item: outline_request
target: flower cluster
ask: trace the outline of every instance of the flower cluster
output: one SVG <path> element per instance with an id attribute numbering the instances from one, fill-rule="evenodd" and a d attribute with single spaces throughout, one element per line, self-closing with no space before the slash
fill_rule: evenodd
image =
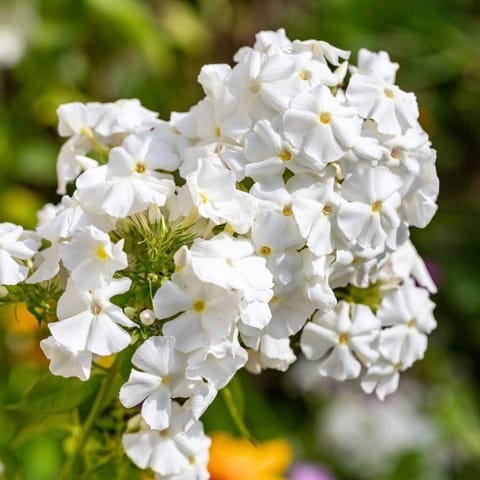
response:
<path id="1" fill-rule="evenodd" d="M 120 389 L 120 402 L 127 408 L 139 407 L 122 442 L 127 454 L 140 468 L 152 468 L 161 479 L 205 479 L 209 443 L 199 419 L 219 392 L 243 366 L 255 374 L 267 368 L 285 371 L 300 352 L 317 364 L 318 375 L 341 380 L 359 378 L 362 389 L 382 399 L 397 389 L 399 374 L 425 355 L 428 334 L 436 327 L 429 295 L 436 288 L 409 238 L 409 226 L 426 227 L 435 212 L 438 189 L 434 150 L 419 124 L 416 97 L 394 85 L 398 65 L 384 52 L 359 51 L 357 66 L 348 66 L 349 53 L 322 41 L 290 41 L 282 30 L 258 33 L 254 47 L 242 47 L 234 57 L 235 65 L 204 65 L 198 78 L 206 96 L 186 113 L 173 113 L 166 122 L 135 100 L 121 100 L 114 103 L 69 103 L 58 108 L 59 134 L 68 138 L 60 150 L 57 166 L 60 203 L 43 208 L 36 232 L 26 232 L 12 224 L 0 224 L 0 283 L 8 286 L 24 281 L 28 284 L 54 285 L 58 301 L 48 325 L 51 336 L 40 343 L 54 374 L 89 379 L 92 361 L 128 349 L 134 349 L 130 376 Z"/>

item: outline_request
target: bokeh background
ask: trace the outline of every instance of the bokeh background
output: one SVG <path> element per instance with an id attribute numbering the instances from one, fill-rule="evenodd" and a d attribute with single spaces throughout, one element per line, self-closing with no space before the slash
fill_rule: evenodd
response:
<path id="1" fill-rule="evenodd" d="M 317 380 L 308 365 L 299 362 L 288 375 L 267 374 L 259 378 L 242 376 L 246 420 L 257 439 L 284 438 L 293 446 L 295 462 L 308 462 L 325 467 L 336 479 L 436 480 L 480 478 L 480 43 L 480 2 L 476 0 L 408 0 L 396 1 L 339 0 L 0 0 L 0 221 L 11 221 L 33 228 L 36 210 L 47 201 L 55 201 L 55 159 L 62 140 L 56 134 L 56 107 L 68 101 L 106 101 L 135 97 L 167 119 L 171 110 L 184 111 L 203 96 L 195 77 L 204 63 L 230 63 L 233 54 L 240 46 L 253 44 L 256 31 L 284 27 L 290 39 L 322 39 L 351 52 L 355 62 L 357 49 L 387 50 L 401 66 L 397 80 L 402 89 L 416 92 L 421 110 L 421 121 L 438 153 L 438 169 L 441 185 L 438 213 L 426 230 L 411 232 L 418 249 L 428 263 L 439 286 L 436 314 L 439 326 L 432 336 L 425 360 L 403 375 L 399 392 L 383 403 L 360 393 L 356 384 L 332 385 Z M 0 479 L 50 480 L 63 460 L 63 449 L 67 433 L 52 427 L 42 428 L 42 418 L 3 408 L 17 402 L 29 385 L 48 367 L 36 345 L 43 333 L 22 307 L 0 311 Z M 205 417 L 206 429 L 237 432 L 220 400 Z"/>

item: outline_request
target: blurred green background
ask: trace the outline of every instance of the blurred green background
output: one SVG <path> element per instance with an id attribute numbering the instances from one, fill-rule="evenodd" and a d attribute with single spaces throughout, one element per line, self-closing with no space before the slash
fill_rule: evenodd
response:
<path id="1" fill-rule="evenodd" d="M 440 289 L 436 298 L 439 327 L 432 336 L 426 358 L 401 378 L 409 387 L 402 393 L 430 429 L 430 441 L 426 444 L 412 425 L 410 439 L 392 456 L 381 452 L 382 439 L 367 437 L 376 428 L 367 425 L 364 442 L 372 442 L 370 452 L 361 454 L 359 441 L 344 449 L 335 447 L 331 431 L 324 428 L 335 414 L 346 420 L 338 428 L 351 439 L 358 433 L 358 414 L 331 412 L 339 397 L 348 395 L 348 390 L 324 388 L 304 395 L 294 381 L 285 386 L 274 373 L 258 379 L 243 378 L 244 383 L 256 382 L 259 393 L 253 394 L 247 384 L 246 417 L 258 437 L 285 436 L 293 442 L 298 458 L 324 464 L 340 479 L 450 479 L 475 480 L 480 478 L 480 171 L 480 4 L 479 0 L 404 0 L 400 2 L 349 0 L 0 0 L 0 219 L 34 227 L 36 210 L 47 201 L 55 201 L 55 159 L 62 141 L 56 134 L 56 107 L 68 101 L 109 101 L 137 96 L 145 106 L 168 118 L 170 110 L 184 111 L 203 96 L 195 77 L 204 63 L 231 62 L 232 55 L 241 45 L 252 45 L 256 31 L 284 27 L 290 39 L 322 39 L 351 52 L 355 62 L 357 49 L 385 50 L 401 65 L 397 84 L 418 96 L 422 123 L 437 150 L 441 190 L 438 213 L 426 230 L 411 232 L 418 249 L 435 270 Z M 0 413 L 0 478 L 50 479 L 62 460 L 62 433 L 18 435 L 31 419 L 2 409 Z M 9 311 L 3 311 L 0 326 L 0 406 L 14 403 L 46 366 L 36 347 L 40 333 L 25 313 Z M 232 428 L 218 404 L 206 418 L 207 428 Z M 373 466 L 354 460 L 366 454 Z M 392 407 L 391 415 L 403 417 Z M 375 403 L 375 411 L 385 408 Z"/>

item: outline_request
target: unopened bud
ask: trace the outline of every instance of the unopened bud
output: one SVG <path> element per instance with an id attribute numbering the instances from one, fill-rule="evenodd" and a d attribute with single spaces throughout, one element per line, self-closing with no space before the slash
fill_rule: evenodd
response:
<path id="1" fill-rule="evenodd" d="M 123 309 L 124 314 L 130 319 L 132 319 L 134 318 L 136 314 L 136 310 L 132 307 L 128 307 L 128 306 Z"/>
<path id="2" fill-rule="evenodd" d="M 149 309 L 144 309 L 140 314 L 140 320 L 143 324 L 147 326 L 152 325 L 155 321 L 155 315 L 153 311 Z"/>

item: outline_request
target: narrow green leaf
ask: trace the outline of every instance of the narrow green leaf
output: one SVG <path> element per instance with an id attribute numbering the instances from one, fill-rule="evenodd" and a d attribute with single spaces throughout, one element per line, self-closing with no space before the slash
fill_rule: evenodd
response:
<path id="1" fill-rule="evenodd" d="M 22 399 L 18 404 L 6 407 L 11 410 L 35 414 L 52 414 L 66 412 L 78 406 L 87 398 L 93 396 L 98 389 L 102 375 L 95 375 L 90 380 L 83 382 L 75 378 L 64 378 L 48 374 L 38 379 L 34 385 L 26 391 Z"/>
<path id="2" fill-rule="evenodd" d="M 256 443 L 252 435 L 246 425 L 243 418 L 243 392 L 239 396 L 239 391 L 242 392 L 239 382 L 237 381 L 236 383 L 232 382 L 221 390 L 222 395 L 226 406 L 231 416 L 231 417 L 240 433 L 246 438 L 253 443 Z M 240 403 L 236 401 L 240 399 Z"/>

